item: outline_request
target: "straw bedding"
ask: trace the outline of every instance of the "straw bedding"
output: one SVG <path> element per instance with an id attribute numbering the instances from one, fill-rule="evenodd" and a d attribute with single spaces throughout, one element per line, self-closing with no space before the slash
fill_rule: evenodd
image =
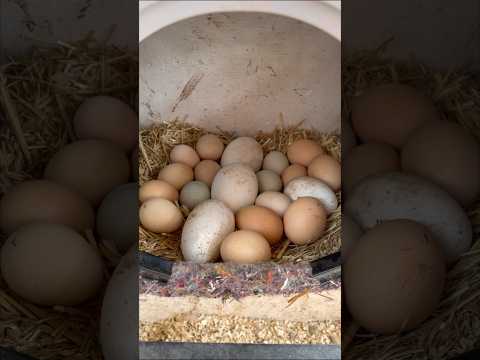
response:
<path id="1" fill-rule="evenodd" d="M 480 240 L 480 202 L 469 210 L 474 232 L 474 243 L 472 249 L 463 255 L 459 262 L 449 271 L 443 300 L 432 318 L 425 322 L 422 327 L 403 335 L 387 336 L 376 336 L 360 330 L 344 357 L 348 359 L 404 360 L 411 359 L 447 359 L 480 345 Z M 350 98 L 369 86 L 393 82 L 400 82 L 410 84 L 424 91 L 432 97 L 436 105 L 448 120 L 456 121 L 465 127 L 480 141 L 480 76 L 463 69 L 448 71 L 439 71 L 425 66 L 413 60 L 402 62 L 396 62 L 384 56 L 385 45 L 376 50 L 360 52 L 345 60 L 343 66 L 343 107 L 342 115 L 348 117 L 350 113 Z M 344 321 L 343 326 L 347 329 L 348 323 Z"/>
<path id="2" fill-rule="evenodd" d="M 137 100 L 138 59 L 135 54 L 94 41 L 91 35 L 79 42 L 70 44 L 63 43 L 47 44 L 42 48 L 34 49 L 30 57 L 23 59 L 12 59 L 0 67 L 0 106 L 2 110 L 0 122 L 0 195 L 4 194 L 12 185 L 25 180 L 41 177 L 44 166 L 51 156 L 66 143 L 74 139 L 71 127 L 71 120 L 76 107 L 87 97 L 100 94 L 108 94 L 119 98 L 136 108 Z M 103 293 L 88 304 L 73 308 L 58 307 L 46 308 L 27 303 L 9 291 L 4 281 L 0 279 L 0 346 L 13 347 L 38 359 L 102 359 L 98 341 L 98 320 Z M 108 249 L 88 236 L 100 249 L 110 274 L 117 259 Z M 0 234 L 0 244 L 5 237 Z"/>

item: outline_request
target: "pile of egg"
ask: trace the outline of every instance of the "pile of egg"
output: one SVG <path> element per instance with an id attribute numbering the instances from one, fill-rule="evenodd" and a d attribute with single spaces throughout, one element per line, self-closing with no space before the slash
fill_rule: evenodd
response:
<path id="1" fill-rule="evenodd" d="M 480 147 L 476 139 L 461 125 L 442 117 L 432 100 L 419 91 L 407 85 L 389 84 L 369 89 L 352 99 L 351 125 L 347 120 L 342 125 L 342 176 L 345 206 L 342 221 L 342 248 L 344 293 L 347 307 L 356 323 L 375 333 L 390 334 L 409 330 L 418 326 L 433 313 L 441 298 L 448 268 L 454 265 L 464 253 L 470 249 L 472 241 L 472 227 L 466 210 L 473 205 L 480 193 Z"/>
<path id="2" fill-rule="evenodd" d="M 0 200 L 0 229 L 7 237 L 1 249 L 1 274 L 9 288 L 16 294 L 34 304 L 51 307 L 80 305 L 98 296 L 105 283 L 105 272 L 108 261 L 101 256 L 98 247 L 102 243 L 114 257 L 133 252 L 136 248 L 138 236 L 138 215 L 136 206 L 138 193 L 138 161 L 136 148 L 138 139 L 138 119 L 136 113 L 126 104 L 115 98 L 107 96 L 97 96 L 85 100 L 76 111 L 73 121 L 75 140 L 61 148 L 47 163 L 42 179 L 28 180 L 13 186 Z M 112 328 L 128 329 L 133 337 L 137 323 L 133 314 L 136 310 L 134 299 L 137 295 L 135 284 L 113 280 L 114 288 L 106 291 L 106 297 L 119 299 L 107 302 L 102 311 L 102 332 L 107 343 L 111 338 Z M 128 318 L 121 317 L 125 322 L 119 325 L 117 319 L 120 308 L 122 315 L 126 313 L 126 307 L 129 312 Z M 117 294 L 123 291 L 129 295 L 130 306 Z M 105 350 L 106 359 L 118 359 L 111 354 L 112 350 Z M 136 266 L 129 264 L 129 273 L 137 274 Z M 131 346 L 128 353 L 139 351 Z M 114 349 L 119 344 L 113 345 L 108 349 Z"/>
<path id="3" fill-rule="evenodd" d="M 327 218 L 338 206 L 335 192 L 340 189 L 341 169 L 338 161 L 326 153 L 319 144 L 312 140 L 303 139 L 293 142 L 288 148 L 286 154 L 278 151 L 272 151 L 265 155 L 261 146 L 253 137 L 238 137 L 225 146 L 222 140 L 214 134 L 206 134 L 199 138 L 194 148 L 185 144 L 177 145 L 170 152 L 170 163 L 159 171 L 157 179 L 145 182 L 139 189 L 140 208 L 139 213 L 140 223 L 146 230 L 157 233 L 172 233 L 181 230 L 181 249 L 184 260 L 202 263 L 216 261 L 220 258 L 224 261 L 239 263 L 256 263 L 270 260 L 272 256 L 272 246 L 279 244 L 285 235 L 292 243 L 300 245 L 308 244 L 321 238 L 326 228 Z M 190 214 L 184 219 L 181 207 L 187 208 Z"/>

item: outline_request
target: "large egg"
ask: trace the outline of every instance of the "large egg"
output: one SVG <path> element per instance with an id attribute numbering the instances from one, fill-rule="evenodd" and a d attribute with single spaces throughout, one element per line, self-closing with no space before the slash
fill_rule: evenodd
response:
<path id="1" fill-rule="evenodd" d="M 263 161 L 263 169 L 265 170 L 269 170 L 273 171 L 279 175 L 281 175 L 284 170 L 290 165 L 287 157 L 282 152 L 276 151 L 270 151 L 265 157 Z"/>
<path id="2" fill-rule="evenodd" d="M 166 199 L 174 202 L 178 200 L 179 194 L 176 188 L 165 181 L 159 180 L 151 180 L 146 182 L 140 187 L 139 192 L 139 201 L 143 203 L 144 202 L 150 199 L 158 197 Z"/>
<path id="3" fill-rule="evenodd" d="M 239 209 L 245 206 L 252 205 L 255 201 L 258 191 L 258 185 L 257 178 L 251 167 L 241 164 L 232 164 L 219 170 L 214 179 L 211 190 L 211 198 L 222 201 L 235 212 Z"/>
<path id="4" fill-rule="evenodd" d="M 34 180 L 21 183 L 15 186 L 8 192 L 3 197 L 0 202 L 0 227 L 4 233 L 10 234 L 23 225 L 37 221 L 63 224 L 71 227 L 79 231 L 83 231 L 87 229 L 93 229 L 95 220 L 93 208 L 90 203 L 75 192 L 61 185 L 45 180 Z"/>
<path id="5" fill-rule="evenodd" d="M 110 192 L 103 200 L 97 211 L 97 231 L 102 240 L 107 240 L 115 245 L 118 251 L 122 254 L 126 252 L 138 239 L 138 183 L 130 183 L 121 185 Z"/>
<path id="6" fill-rule="evenodd" d="M 183 215 L 177 206 L 170 201 L 162 198 L 153 198 L 146 201 L 140 206 L 139 217 L 141 225 L 148 230 L 157 233 L 172 233 L 179 229 L 183 223 Z"/>
<path id="7" fill-rule="evenodd" d="M 341 168 L 340 164 L 336 159 L 329 155 L 323 154 L 325 155 L 320 155 L 313 159 L 308 168 L 308 176 L 316 178 L 323 181 L 325 183 L 335 192 L 340 190 L 341 184 Z"/>
<path id="8" fill-rule="evenodd" d="M 258 206 L 250 206 L 240 209 L 236 214 L 236 220 L 237 228 L 241 230 L 249 230 L 257 232 L 264 236 L 271 245 L 276 244 L 282 239 L 283 231 L 283 225 L 282 220 L 274 211 L 264 207 Z"/>
<path id="9" fill-rule="evenodd" d="M 98 293 L 102 284 L 103 274 L 103 263 L 97 251 L 80 235 L 72 229 L 64 225 L 44 223 L 31 223 L 20 228 L 7 239 L 2 248 L 1 257 L 1 266 L 2 276 L 13 291 L 25 299 L 33 303 L 46 306 L 61 305 L 70 306 L 79 304 L 91 298 Z"/>
<path id="10" fill-rule="evenodd" d="M 402 150 L 401 158 L 403 170 L 423 177 L 432 181 L 446 190 L 465 207 L 472 205 L 478 198 L 480 191 L 480 145 L 474 137 L 458 124 L 448 121 L 437 121 L 426 124 L 414 132 Z"/>
<path id="11" fill-rule="evenodd" d="M 170 184 L 179 190 L 187 183 L 193 180 L 194 175 L 193 170 L 191 167 L 182 163 L 173 163 L 175 164 L 170 164 L 161 169 L 158 175 L 158 180 L 162 180 Z"/>
<path id="12" fill-rule="evenodd" d="M 224 167 L 233 164 L 244 164 L 256 171 L 260 170 L 263 160 L 263 150 L 261 146 L 254 138 L 248 137 L 239 137 L 228 144 L 223 153 L 221 160 L 222 167 Z"/>
<path id="13" fill-rule="evenodd" d="M 76 111 L 73 122 L 76 135 L 80 139 L 94 139 L 111 141 L 119 146 L 127 152 L 132 150 L 138 141 L 138 119 L 136 113 L 125 103 L 115 98 L 108 96 L 95 96 L 84 101 Z"/>
<path id="14" fill-rule="evenodd" d="M 201 160 L 197 165 L 194 170 L 194 174 L 195 180 L 201 181 L 211 187 L 214 178 L 217 173 L 220 169 L 220 165 L 216 162 L 212 160 Z"/>
<path id="15" fill-rule="evenodd" d="M 308 167 L 315 157 L 323 154 L 324 152 L 322 148 L 319 144 L 312 140 L 305 139 L 301 139 L 296 141 L 289 146 L 287 150 L 287 156 L 290 163 L 294 164 L 298 164 L 303 166 Z"/>
<path id="16" fill-rule="evenodd" d="M 344 262 L 351 253 L 354 247 L 363 233 L 363 231 L 359 225 L 347 214 L 343 213 L 341 221 L 341 234 L 342 240 L 341 253 L 341 257 Z"/>
<path id="17" fill-rule="evenodd" d="M 291 200 L 288 196 L 284 194 L 279 192 L 274 192 L 268 191 L 262 193 L 258 195 L 257 199 L 255 201 L 255 205 L 260 206 L 266 207 L 275 212 L 278 216 L 283 217 L 284 214 L 291 202 Z"/>
<path id="18" fill-rule="evenodd" d="M 181 248 L 183 256 L 186 261 L 191 261 L 199 263 L 204 263 L 214 261 L 220 256 L 220 247 L 223 239 L 235 229 L 235 218 L 233 212 L 223 202 L 216 200 L 207 200 L 193 209 L 189 215 L 182 230 L 181 243 Z"/>
<path id="19" fill-rule="evenodd" d="M 284 215 L 284 230 L 289 240 L 298 245 L 308 244 L 320 238 L 323 234 L 326 228 L 327 214 L 321 203 L 317 199 L 310 197 L 303 197 L 294 201 L 288 208 Z"/>
<path id="20" fill-rule="evenodd" d="M 130 166 L 128 158 L 120 149 L 120 148 L 109 142 L 97 140 L 83 140 L 71 143 L 63 148 L 51 158 L 45 170 L 44 177 L 49 180 L 62 184 L 76 191 L 88 200 L 95 206 L 99 204 L 105 195 L 118 185 L 128 182 L 130 171 Z"/>
<path id="21" fill-rule="evenodd" d="M 208 186 L 204 183 L 200 181 L 193 181 L 186 184 L 182 189 L 180 195 L 180 204 L 184 205 L 186 208 L 191 209 L 203 202 L 210 199 L 210 190 Z"/>
<path id="22" fill-rule="evenodd" d="M 302 197 L 312 197 L 318 199 L 328 213 L 334 212 L 338 206 L 338 201 L 336 195 L 330 187 L 322 181 L 311 177 L 299 177 L 289 182 L 285 188 L 284 193 L 291 198 L 289 199 L 296 200 Z"/>
<path id="23" fill-rule="evenodd" d="M 348 309 L 357 323 L 372 332 L 382 334 L 395 334 L 415 328 L 431 315 L 439 303 L 444 286 L 446 269 L 439 246 L 425 227 L 415 222 L 408 220 L 393 220 L 382 223 L 365 233 L 353 250 L 343 267 L 343 281 Z"/>
<path id="24" fill-rule="evenodd" d="M 398 148 L 403 146 L 412 132 L 421 125 L 432 120 L 438 120 L 439 115 L 432 101 L 417 90 L 409 86 L 400 84 L 389 84 L 371 88 L 367 90 L 359 96 L 354 98 L 352 102 L 352 124 L 355 132 L 363 142 L 382 142 Z"/>
<path id="25" fill-rule="evenodd" d="M 355 185 L 361 180 L 371 175 L 380 174 L 386 172 L 398 171 L 400 168 L 400 157 L 396 150 L 390 145 L 382 143 L 366 143 L 358 146 L 352 149 L 342 164 L 342 170 L 343 190 L 347 196 L 352 190 Z"/>
<path id="26" fill-rule="evenodd" d="M 135 245 L 122 259 L 115 270 L 107 286 L 103 300 L 101 312 L 100 331 L 100 342 L 105 360 L 127 360 L 138 359 L 138 329 L 139 319 L 138 308 L 139 304 L 138 297 L 139 290 L 138 283 L 138 272 L 137 249 Z"/>
<path id="27" fill-rule="evenodd" d="M 271 259 L 271 249 L 267 240 L 260 234 L 253 231 L 243 230 L 239 230 L 228 235 L 223 241 L 221 245 L 221 257 L 224 262 L 231 262 L 243 264 L 249 264 L 267 261 Z"/>
<path id="28" fill-rule="evenodd" d="M 221 157 L 224 150 L 224 145 L 222 141 L 218 136 L 211 134 L 202 135 L 198 140 L 196 144 L 196 150 L 202 160 L 212 160 L 216 161 Z"/>
<path id="29" fill-rule="evenodd" d="M 257 178 L 259 187 L 259 192 L 272 191 L 280 191 L 283 186 L 282 181 L 279 175 L 275 172 L 271 170 L 262 170 L 256 173 Z"/>
<path id="30" fill-rule="evenodd" d="M 193 168 L 201 161 L 196 151 L 191 147 L 182 143 L 181 145 L 177 145 L 171 150 L 170 155 L 170 163 L 182 163 L 189 166 L 189 167 Z"/>

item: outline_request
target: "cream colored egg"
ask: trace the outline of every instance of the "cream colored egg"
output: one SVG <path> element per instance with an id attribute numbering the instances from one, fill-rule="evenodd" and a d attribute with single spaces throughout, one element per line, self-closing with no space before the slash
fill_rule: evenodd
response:
<path id="1" fill-rule="evenodd" d="M 158 197 L 163 198 L 169 200 L 173 202 L 177 201 L 179 196 L 178 192 L 175 187 L 171 185 L 167 182 L 162 180 L 151 180 L 144 183 L 139 189 L 139 201 L 142 203 L 150 199 Z"/>
<path id="2" fill-rule="evenodd" d="M 109 96 L 95 96 L 84 101 L 76 111 L 73 121 L 74 129 L 76 134 L 79 139 L 93 139 L 110 141 L 118 145 L 126 152 L 131 151 L 137 143 L 138 139 L 138 119 L 136 114 L 131 107 L 120 100 Z"/>
<path id="3" fill-rule="evenodd" d="M 292 202 L 285 213 L 283 218 L 284 224 L 284 231 L 289 240 L 298 245 L 310 244 L 320 238 L 323 234 L 326 228 L 327 214 L 321 203 L 317 199 L 310 197 L 302 197 Z"/>
<path id="4" fill-rule="evenodd" d="M 307 172 L 308 176 L 316 178 L 326 183 L 332 190 L 336 192 L 340 190 L 341 184 L 341 168 L 340 164 L 336 159 L 329 155 L 323 154 L 325 155 L 320 155 L 313 159 L 308 168 Z"/>
<path id="5" fill-rule="evenodd" d="M 251 167 L 241 164 L 234 164 L 221 168 L 216 175 L 212 184 L 211 193 L 211 198 L 222 201 L 235 212 L 245 206 L 252 205 L 255 201 L 258 191 L 258 184 L 256 176 Z"/>
<path id="6" fill-rule="evenodd" d="M 204 183 L 200 181 L 193 181 L 186 184 L 182 189 L 180 195 L 180 203 L 189 209 L 193 209 L 194 208 L 201 203 L 209 199 L 210 199 L 210 190 L 208 186 Z"/>
<path id="7" fill-rule="evenodd" d="M 64 225 L 44 223 L 31 223 L 20 228 L 7 239 L 2 248 L 1 257 L 1 266 L 2 276 L 13 291 L 25 299 L 33 303 L 47 306 L 60 305 L 71 306 L 80 304 L 96 295 L 101 288 L 103 276 L 103 264 L 99 253 L 83 237 L 72 229 Z"/>
<path id="8" fill-rule="evenodd" d="M 244 264 L 250 264 L 254 263 L 265 262 L 271 259 L 271 249 L 267 240 L 257 232 L 245 230 L 240 230 L 232 233 L 224 239 L 221 245 L 221 256 L 224 262 L 230 262 Z"/>
<path id="9" fill-rule="evenodd" d="M 44 174 L 45 179 L 64 185 L 77 192 L 88 200 L 95 206 L 99 204 L 105 195 L 117 186 L 128 182 L 130 175 L 130 166 L 129 161 L 125 153 L 117 146 L 106 141 L 94 140 L 83 140 L 68 144 L 52 157 L 46 167 Z"/>
<path id="10" fill-rule="evenodd" d="M 292 180 L 299 177 L 307 176 L 307 168 L 301 165 L 297 164 L 293 164 L 289 166 L 282 172 L 281 176 L 284 188 L 291 180 Z"/>
<path id="11" fill-rule="evenodd" d="M 290 163 L 294 164 L 298 164 L 303 166 L 308 167 L 315 157 L 324 153 L 323 149 L 319 144 L 312 140 L 305 139 L 301 139 L 296 141 L 289 146 L 287 150 L 287 156 Z"/>
<path id="12" fill-rule="evenodd" d="M 261 168 L 263 160 L 263 150 L 261 146 L 254 138 L 248 137 L 239 137 L 228 144 L 223 153 L 221 160 L 221 166 L 223 167 L 234 164 L 243 164 L 249 166 L 256 172 Z"/>
<path id="13" fill-rule="evenodd" d="M 288 159 L 284 154 L 279 151 L 270 151 L 265 157 L 263 161 L 263 169 L 265 170 L 269 170 L 273 171 L 279 175 L 290 165 Z"/>
<path id="14" fill-rule="evenodd" d="M 218 136 L 212 134 L 208 134 L 201 136 L 198 140 L 196 144 L 196 150 L 202 160 L 213 160 L 215 161 L 221 158 L 222 154 L 224 150 L 224 145 L 222 140 Z"/>
<path id="15" fill-rule="evenodd" d="M 176 231 L 183 225 L 183 215 L 177 206 L 170 201 L 162 198 L 154 198 L 144 202 L 140 207 L 139 216 L 140 222 L 143 227 L 148 230 L 157 233 L 171 233 Z"/>
<path id="16" fill-rule="evenodd" d="M 269 209 L 275 212 L 278 216 L 283 217 L 284 214 L 291 202 L 291 200 L 288 196 L 284 194 L 279 192 L 275 192 L 267 191 L 259 194 L 255 202 L 255 205 L 264 207 Z"/>
<path id="17" fill-rule="evenodd" d="M 180 163 L 173 163 L 175 164 L 170 164 L 161 169 L 158 175 L 158 179 L 166 182 L 175 187 L 175 189 L 179 190 L 187 183 L 193 180 L 194 174 L 192 168 L 187 165 Z"/>
<path id="18" fill-rule="evenodd" d="M 212 160 L 201 160 L 197 165 L 194 170 L 194 176 L 196 180 L 206 183 L 210 188 L 214 178 L 217 173 L 220 169 L 220 165 L 216 162 Z"/>
<path id="19" fill-rule="evenodd" d="M 283 187 L 281 178 L 278 174 L 271 170 L 262 170 L 256 173 L 257 178 L 259 187 L 259 192 L 272 191 L 280 191 Z"/>
<path id="20" fill-rule="evenodd" d="M 0 201 L 0 227 L 5 234 L 10 234 L 23 225 L 34 222 L 43 222 L 64 224 L 73 228 L 79 231 L 83 231 L 94 228 L 95 217 L 92 205 L 78 194 L 63 186 L 46 180 L 31 180 L 19 184 L 15 186 L 4 195 Z"/>
<path id="21" fill-rule="evenodd" d="M 272 210 L 265 207 L 257 206 L 249 206 L 241 209 L 236 213 L 236 224 L 238 229 L 243 230 L 249 230 L 257 232 L 266 238 L 271 245 L 278 243 L 282 239 L 283 231 L 283 226 L 282 219 Z"/>
<path id="22" fill-rule="evenodd" d="M 196 151 L 190 146 L 183 144 L 177 145 L 171 150 L 170 155 L 170 163 L 181 163 L 193 168 L 201 161 Z"/>

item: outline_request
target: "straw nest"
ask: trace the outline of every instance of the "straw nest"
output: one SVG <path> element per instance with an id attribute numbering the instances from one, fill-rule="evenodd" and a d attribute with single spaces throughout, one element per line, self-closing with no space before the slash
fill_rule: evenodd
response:
<path id="1" fill-rule="evenodd" d="M 156 178 L 160 169 L 169 163 L 169 152 L 176 144 L 187 144 L 194 147 L 199 137 L 207 132 L 202 129 L 191 125 L 186 122 L 177 119 L 163 123 L 158 121 L 156 126 L 140 131 L 139 172 L 139 179 L 140 185 L 146 181 Z M 291 262 L 312 261 L 340 250 L 341 242 L 340 231 L 341 219 L 341 207 L 339 206 L 335 212 L 328 217 L 326 231 L 323 237 L 308 245 L 298 246 L 285 239 L 273 250 L 273 260 L 280 262 Z M 279 126 L 271 133 L 258 133 L 255 138 L 262 146 L 265 154 L 270 151 L 277 150 L 286 153 L 287 147 L 296 140 L 303 138 L 317 141 L 327 152 L 340 161 L 340 136 L 336 134 L 321 134 L 312 130 L 306 130 L 301 127 L 302 122 L 293 127 L 284 127 L 282 115 L 280 115 Z M 140 227 L 139 234 L 140 250 L 172 260 L 181 260 L 180 242 L 181 230 L 172 234 L 155 234 Z M 226 145 L 234 139 L 233 135 L 223 131 L 219 128 L 217 132 Z M 183 207 L 184 216 L 188 216 L 188 210 Z M 340 193 L 336 194 L 340 201 Z"/>
<path id="2" fill-rule="evenodd" d="M 115 96 L 136 107 L 137 99 L 138 60 L 135 54 L 94 41 L 91 35 L 79 42 L 46 44 L 43 48 L 35 48 L 27 59 L 11 59 L 0 67 L 0 144 L 0 195 L 4 194 L 12 185 L 25 180 L 41 177 L 45 164 L 56 151 L 75 138 L 71 129 L 71 119 L 76 108 L 86 97 L 102 94 Z M 47 308 L 34 305 L 24 301 L 11 292 L 0 277 L 0 346 L 10 347 L 39 359 L 102 359 L 98 341 L 98 324 L 102 295 L 88 304 L 73 308 L 59 307 Z M 98 246 L 105 260 L 109 274 L 117 259 L 107 248 L 96 242 L 90 233 L 89 240 Z M 5 237 L 0 235 L 0 243 Z"/>
<path id="3" fill-rule="evenodd" d="M 458 263 L 449 272 L 443 298 L 435 314 L 419 328 L 406 334 L 390 336 L 377 336 L 362 331 L 358 332 L 346 355 L 348 359 L 406 360 L 411 359 L 449 359 L 453 356 L 464 352 L 480 344 L 480 280 L 480 202 L 468 211 L 474 230 L 474 243 L 472 249 L 463 255 Z M 447 119 L 458 122 L 470 131 L 480 141 L 480 76 L 465 70 L 438 71 L 413 60 L 402 62 L 393 61 L 384 55 L 385 45 L 376 50 L 360 52 L 345 60 L 343 66 L 343 115 L 347 118 L 350 114 L 350 99 L 368 87 L 385 83 L 398 82 L 410 84 L 429 94 Z M 344 321 L 344 327 L 349 325 Z"/>

